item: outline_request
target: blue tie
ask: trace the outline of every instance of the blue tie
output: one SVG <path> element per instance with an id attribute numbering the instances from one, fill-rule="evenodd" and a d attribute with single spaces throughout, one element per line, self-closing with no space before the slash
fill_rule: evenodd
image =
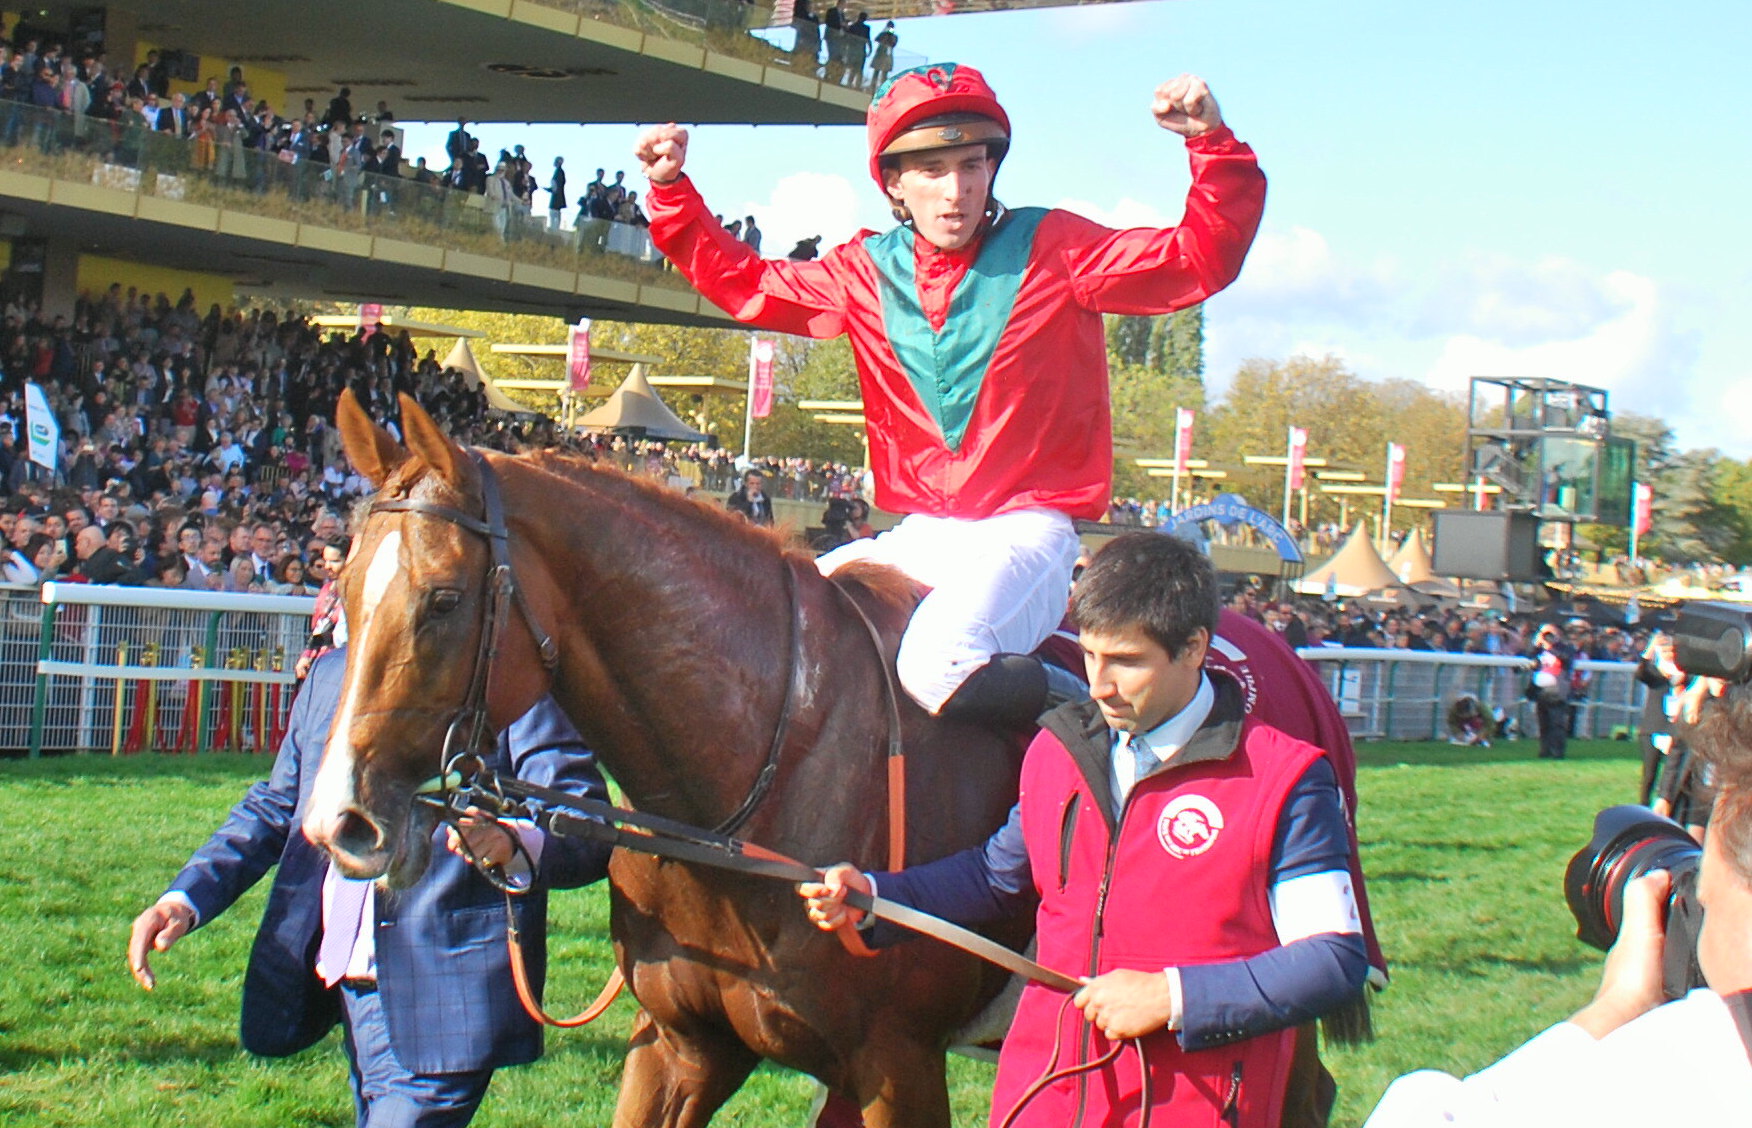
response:
<path id="1" fill-rule="evenodd" d="M 328 921 L 319 950 L 319 961 L 323 968 L 325 985 L 332 986 L 344 978 L 362 927 L 364 906 L 372 881 L 337 878 L 329 904 Z"/>
<path id="2" fill-rule="evenodd" d="M 1132 783 L 1134 788 L 1147 776 L 1156 763 L 1156 759 L 1146 740 L 1141 737 L 1134 737 L 1131 743 L 1134 758 L 1133 763 L 1134 778 Z"/>

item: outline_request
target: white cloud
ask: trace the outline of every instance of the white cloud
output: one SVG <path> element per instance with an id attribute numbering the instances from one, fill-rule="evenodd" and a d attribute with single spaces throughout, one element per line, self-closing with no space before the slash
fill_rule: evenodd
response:
<path id="1" fill-rule="evenodd" d="M 1574 264 L 1534 264 L 1535 268 L 1518 274 L 1513 288 L 1480 287 L 1471 306 L 1457 311 L 1461 331 L 1448 334 L 1425 376 L 1433 385 L 1462 388 L 1470 375 L 1543 376 L 1603 387 L 1616 394 L 1616 407 L 1656 414 L 1686 408 L 1692 383 L 1684 378 L 1696 358 L 1695 340 L 1675 327 L 1670 308 L 1653 278 L 1618 270 L 1597 277 L 1578 278 Z M 1541 277 L 1553 284 L 1537 285 Z"/>
<path id="2" fill-rule="evenodd" d="M 1066 7 L 1054 6 L 1041 13 L 1051 40 L 1060 45 L 1100 41 L 1109 43 L 1124 38 L 1131 29 L 1141 27 L 1149 13 L 1137 12 L 1138 5 L 1122 3 L 1084 3 Z"/>
<path id="3" fill-rule="evenodd" d="M 768 202 L 745 202 L 741 215 L 753 214 L 763 232 L 762 253 L 768 257 L 781 257 L 800 240 L 821 234 L 824 251 L 847 240 L 860 229 L 862 200 L 858 187 L 844 176 L 811 172 L 803 172 L 781 178 L 774 184 Z M 726 222 L 739 217 L 726 214 Z"/>
<path id="4" fill-rule="evenodd" d="M 1180 217 L 1164 214 L 1158 206 L 1123 197 L 1110 207 L 1082 199 L 1068 198 L 1061 200 L 1055 207 L 1081 215 L 1105 226 L 1122 229 L 1136 227 L 1166 227 L 1178 223 Z"/>
<path id="5" fill-rule="evenodd" d="M 1681 324 L 1687 301 L 1647 275 L 1625 270 L 1601 271 L 1567 258 L 1473 254 L 1414 266 L 1398 260 L 1357 261 L 1315 229 L 1263 230 L 1238 283 L 1212 301 L 1207 329 L 1208 380 L 1216 392 L 1246 357 L 1337 356 L 1366 378 L 1411 377 L 1436 387 L 1463 391 L 1472 376 L 1543 376 L 1603 387 L 1611 393 L 1614 410 L 1657 415 L 1673 425 L 1683 446 L 1713 445 L 1740 456 L 1752 451 L 1752 371 L 1705 371 L 1698 332 Z"/>

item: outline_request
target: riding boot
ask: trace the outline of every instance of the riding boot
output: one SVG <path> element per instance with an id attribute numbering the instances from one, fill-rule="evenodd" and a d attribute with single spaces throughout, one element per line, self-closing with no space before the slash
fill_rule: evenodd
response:
<path id="1" fill-rule="evenodd" d="M 1090 696 L 1087 682 L 1070 671 L 1051 662 L 1042 662 L 1048 682 L 1046 708 L 1050 710 L 1069 702 L 1086 700 Z"/>
<path id="2" fill-rule="evenodd" d="M 947 718 L 1013 729 L 1033 728 L 1040 716 L 1053 702 L 1048 698 L 1051 682 L 1046 665 L 1032 655 L 998 654 L 967 678 L 943 706 L 940 714 Z"/>

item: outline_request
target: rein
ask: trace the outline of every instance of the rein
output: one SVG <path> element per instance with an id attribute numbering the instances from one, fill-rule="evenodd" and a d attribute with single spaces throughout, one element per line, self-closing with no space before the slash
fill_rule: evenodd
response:
<path id="1" fill-rule="evenodd" d="M 824 871 L 788 856 L 750 842 L 662 817 L 624 808 L 515 779 L 501 778 L 483 770 L 451 803 L 498 809 L 497 815 L 518 814 L 532 819 L 553 835 L 585 838 L 659 857 L 701 864 L 735 873 L 796 883 L 820 881 Z M 847 903 L 879 918 L 934 937 L 1006 969 L 1059 991 L 1074 992 L 1082 986 L 1079 980 L 1042 965 L 972 931 L 904 905 L 853 890 L 848 892 Z M 507 800 L 535 800 L 540 809 L 531 810 L 520 802 L 507 806 Z"/>

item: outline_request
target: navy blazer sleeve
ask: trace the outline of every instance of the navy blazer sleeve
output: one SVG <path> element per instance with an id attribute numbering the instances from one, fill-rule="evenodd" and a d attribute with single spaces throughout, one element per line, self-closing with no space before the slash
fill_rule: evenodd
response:
<path id="1" fill-rule="evenodd" d="M 307 755 L 314 764 L 321 748 L 305 747 L 308 742 L 325 740 L 344 665 L 340 660 L 317 663 L 295 701 L 284 738 L 268 779 L 253 785 L 206 844 L 196 851 L 168 888 L 187 894 L 197 910 L 200 925 L 206 924 L 234 903 L 281 859 L 290 835 L 296 834 L 301 773 Z"/>
<path id="2" fill-rule="evenodd" d="M 507 758 L 513 775 L 520 780 L 570 793 L 575 796 L 607 801 L 609 792 L 592 753 L 553 698 L 547 695 L 500 735 L 500 753 Z M 612 847 L 605 843 L 549 834 L 543 843 L 537 882 L 549 888 L 578 888 L 605 877 Z"/>
<path id="3" fill-rule="evenodd" d="M 1362 990 L 1368 971 L 1367 953 L 1361 934 L 1329 932 L 1301 938 L 1246 959 L 1179 968 L 1183 1006 L 1179 1039 L 1184 1049 L 1197 1050 L 1303 1023 L 1331 1011 Z M 1271 880 L 1274 885 L 1305 875 L 1348 871 L 1349 839 L 1335 775 L 1327 759 L 1313 762 L 1289 794 L 1280 816 L 1274 843 Z"/>

